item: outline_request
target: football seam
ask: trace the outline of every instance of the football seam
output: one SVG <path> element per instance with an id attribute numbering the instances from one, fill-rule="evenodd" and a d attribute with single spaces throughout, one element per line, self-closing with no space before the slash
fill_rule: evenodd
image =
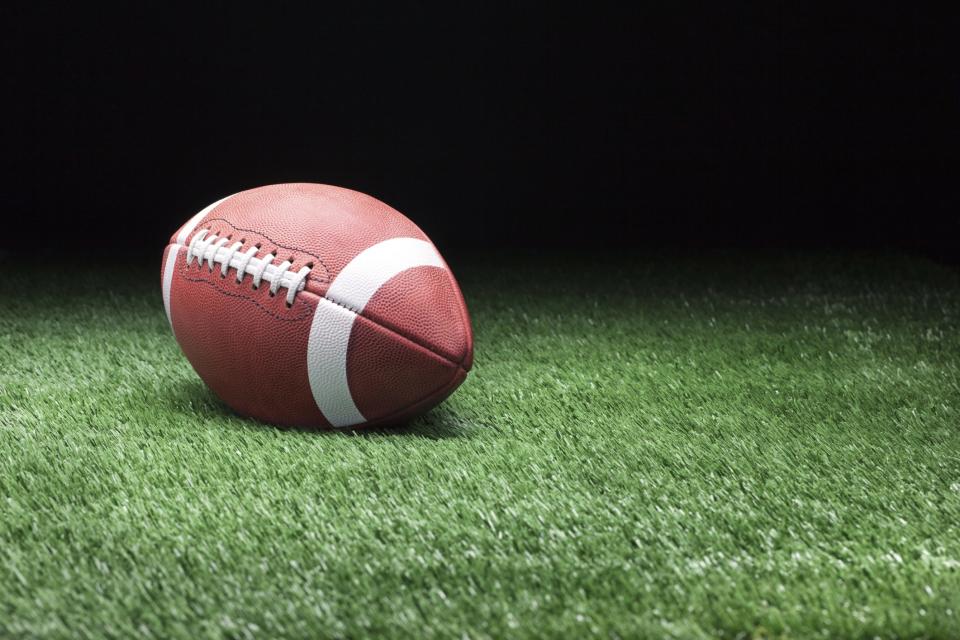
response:
<path id="1" fill-rule="evenodd" d="M 454 360 L 438 352 L 430 346 L 402 333 L 393 327 L 387 326 L 367 316 L 364 316 L 362 312 L 358 312 L 355 308 L 332 299 L 326 296 L 322 296 L 305 290 L 299 293 L 304 294 L 311 295 L 318 299 L 322 299 L 343 308 L 373 324 L 408 342 L 425 350 L 439 358 L 449 365 L 462 369 L 462 363 L 466 359 L 466 355 L 459 361 Z"/>
<path id="2" fill-rule="evenodd" d="M 304 289 L 297 294 L 298 300 L 301 295 L 310 295 L 318 299 L 323 299 L 363 318 L 373 324 L 428 351 L 449 364 L 461 368 L 468 355 L 466 351 L 461 359 L 457 360 L 452 359 L 438 352 L 432 347 L 404 334 L 394 327 L 388 326 L 371 318 L 355 308 L 328 297 Z M 284 318 L 270 310 L 248 295 L 239 293 L 232 293 L 224 290 L 205 278 L 200 278 L 188 275 L 188 264 L 180 267 L 182 276 L 186 281 L 204 284 L 219 294 L 252 302 L 262 311 L 272 317 L 283 322 L 301 322 L 312 318 L 311 313 L 301 314 L 294 318 Z M 298 305 L 305 306 L 301 299 Z"/>

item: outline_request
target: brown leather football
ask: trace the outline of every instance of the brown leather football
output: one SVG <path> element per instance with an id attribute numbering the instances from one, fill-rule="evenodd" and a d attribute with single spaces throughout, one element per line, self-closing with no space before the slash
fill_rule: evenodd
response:
<path id="1" fill-rule="evenodd" d="M 352 190 L 320 184 L 280 184 L 244 191 L 213 203 L 192 217 L 172 236 L 163 256 L 162 286 L 165 309 L 177 341 L 201 379 L 236 412 L 275 424 L 330 428 L 398 423 L 439 403 L 461 384 L 472 364 L 472 330 L 466 307 L 455 279 L 434 245 L 414 223 L 382 201 Z"/>

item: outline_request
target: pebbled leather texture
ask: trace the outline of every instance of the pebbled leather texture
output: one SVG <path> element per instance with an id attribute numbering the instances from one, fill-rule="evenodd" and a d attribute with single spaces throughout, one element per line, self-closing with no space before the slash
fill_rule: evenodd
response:
<path id="1" fill-rule="evenodd" d="M 391 207 L 367 195 L 339 187 L 299 183 L 263 187 L 228 196 L 172 235 L 161 269 L 165 305 L 175 335 L 190 363 L 209 387 L 236 412 L 271 423 L 322 428 L 392 423 L 426 410 L 443 400 L 462 382 L 472 363 L 472 332 L 466 307 L 455 279 L 441 258 L 407 266 L 377 289 L 361 311 L 344 309 L 347 319 L 326 325 L 317 305 L 340 273 L 361 253 L 398 237 L 430 242 L 417 226 Z M 290 259 L 292 272 L 311 265 L 305 288 L 288 308 L 284 289 L 272 295 L 264 284 L 254 290 L 249 274 L 238 284 L 233 268 L 222 277 L 219 265 L 186 263 L 186 244 L 203 229 L 245 246 L 260 245 L 257 257 L 275 254 L 274 265 Z M 323 343 L 347 345 L 343 363 L 315 345 Z M 357 411 L 339 406 L 320 407 L 317 402 L 340 402 L 345 392 Z M 340 283 L 345 283 L 370 261 L 357 260 Z M 347 331 L 349 335 L 324 335 L 328 331 Z M 319 323 L 310 337 L 315 314 Z M 312 363 L 307 356 L 313 344 Z"/>

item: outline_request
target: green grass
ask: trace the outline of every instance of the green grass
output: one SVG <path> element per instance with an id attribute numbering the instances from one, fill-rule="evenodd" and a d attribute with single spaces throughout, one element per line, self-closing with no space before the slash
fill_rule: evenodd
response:
<path id="1" fill-rule="evenodd" d="M 275 429 L 233 416 L 205 389 L 179 351 L 163 316 L 158 273 L 124 266 L 19 268 L 4 264 L 0 296 L 0 637 L 462 637 L 960 637 L 960 275 L 917 258 L 814 256 L 576 259 L 476 259 L 457 266 L 476 330 L 476 368 L 461 389 L 442 406 L 403 429 L 344 434 Z"/>

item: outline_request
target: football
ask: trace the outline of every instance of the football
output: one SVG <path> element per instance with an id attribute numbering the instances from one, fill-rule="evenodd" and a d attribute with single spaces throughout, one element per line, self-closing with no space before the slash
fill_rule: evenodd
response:
<path id="1" fill-rule="evenodd" d="M 471 367 L 473 356 L 471 323 L 460 289 L 446 263 L 428 237 L 404 215 L 371 196 L 340 187 L 304 183 L 265 186 L 228 196 L 202 209 L 173 234 L 164 252 L 161 276 L 164 307 L 174 335 L 197 374 L 221 400 L 239 414 L 280 425 L 326 428 L 360 427 L 399 423 L 441 402 L 462 383 Z"/>

